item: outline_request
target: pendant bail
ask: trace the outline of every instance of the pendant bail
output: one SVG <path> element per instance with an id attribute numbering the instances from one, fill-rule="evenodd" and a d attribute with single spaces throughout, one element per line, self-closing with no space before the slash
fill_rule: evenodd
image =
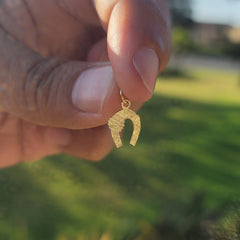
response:
<path id="1" fill-rule="evenodd" d="M 125 109 L 129 109 L 131 107 L 131 103 L 130 100 L 126 99 L 124 99 L 121 104 L 122 108 Z"/>

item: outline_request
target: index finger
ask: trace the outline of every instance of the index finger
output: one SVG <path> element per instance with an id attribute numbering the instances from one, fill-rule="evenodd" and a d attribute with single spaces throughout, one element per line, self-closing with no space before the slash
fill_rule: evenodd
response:
<path id="1" fill-rule="evenodd" d="M 165 67 L 168 63 L 170 52 L 170 18 L 168 8 L 164 0 L 126 0 L 114 1 L 95 0 L 95 5 L 100 18 L 104 27 L 107 31 L 108 35 L 108 51 L 110 60 L 113 67 L 115 77 L 118 84 L 125 96 L 134 101 L 138 101 L 143 102 L 151 98 L 153 93 L 157 76 Z"/>

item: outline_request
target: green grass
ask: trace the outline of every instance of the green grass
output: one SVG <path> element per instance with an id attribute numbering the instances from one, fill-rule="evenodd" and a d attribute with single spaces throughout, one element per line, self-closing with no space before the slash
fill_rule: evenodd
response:
<path id="1" fill-rule="evenodd" d="M 231 215 L 227 210 L 233 204 L 237 205 L 240 198 L 240 89 L 237 74 L 200 70 L 187 73 L 188 78 L 171 76 L 160 77 L 156 87 L 156 94 L 140 111 L 143 126 L 138 145 L 134 148 L 125 144 L 123 148 L 113 151 L 106 159 L 99 163 L 92 163 L 84 161 L 65 155 L 53 156 L 38 162 L 21 164 L 12 168 L 0 170 L 0 239 L 7 240 L 98 240 L 142 240 L 161 239 L 165 240 L 206 239 L 201 234 L 201 226 L 206 223 L 227 225 L 224 220 L 230 222 Z M 125 138 L 129 135 L 130 129 L 129 125 Z"/>

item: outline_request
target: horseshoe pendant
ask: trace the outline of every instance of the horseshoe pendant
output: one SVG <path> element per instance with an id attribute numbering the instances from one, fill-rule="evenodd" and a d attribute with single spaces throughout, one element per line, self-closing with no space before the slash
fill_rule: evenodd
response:
<path id="1" fill-rule="evenodd" d="M 140 116 L 130 109 L 131 103 L 129 100 L 125 99 L 122 96 L 122 106 L 123 110 L 117 112 L 114 116 L 109 119 L 108 123 L 109 129 L 110 127 L 112 137 L 117 148 L 123 147 L 122 146 L 122 141 L 120 135 L 120 134 L 124 127 L 126 119 L 130 119 L 132 121 L 133 125 L 133 131 L 132 136 L 130 142 L 131 145 L 135 146 L 139 137 L 141 128 Z"/>

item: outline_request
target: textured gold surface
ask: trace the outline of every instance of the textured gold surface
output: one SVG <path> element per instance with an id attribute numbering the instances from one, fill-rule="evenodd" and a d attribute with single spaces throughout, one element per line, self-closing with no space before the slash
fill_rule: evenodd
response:
<path id="1" fill-rule="evenodd" d="M 120 148 L 122 145 L 122 141 L 120 135 L 120 134 L 124 127 L 126 118 L 127 119 L 129 119 L 132 121 L 133 125 L 133 133 L 130 142 L 131 145 L 135 146 L 136 144 L 140 133 L 141 127 L 140 117 L 133 111 L 129 109 L 130 105 L 130 101 L 128 100 L 126 100 L 122 102 L 122 108 L 124 109 L 116 113 L 113 117 L 109 119 L 108 123 L 109 129 L 110 127 L 112 137 L 117 148 Z M 127 103 L 128 107 L 123 105 Z"/>

